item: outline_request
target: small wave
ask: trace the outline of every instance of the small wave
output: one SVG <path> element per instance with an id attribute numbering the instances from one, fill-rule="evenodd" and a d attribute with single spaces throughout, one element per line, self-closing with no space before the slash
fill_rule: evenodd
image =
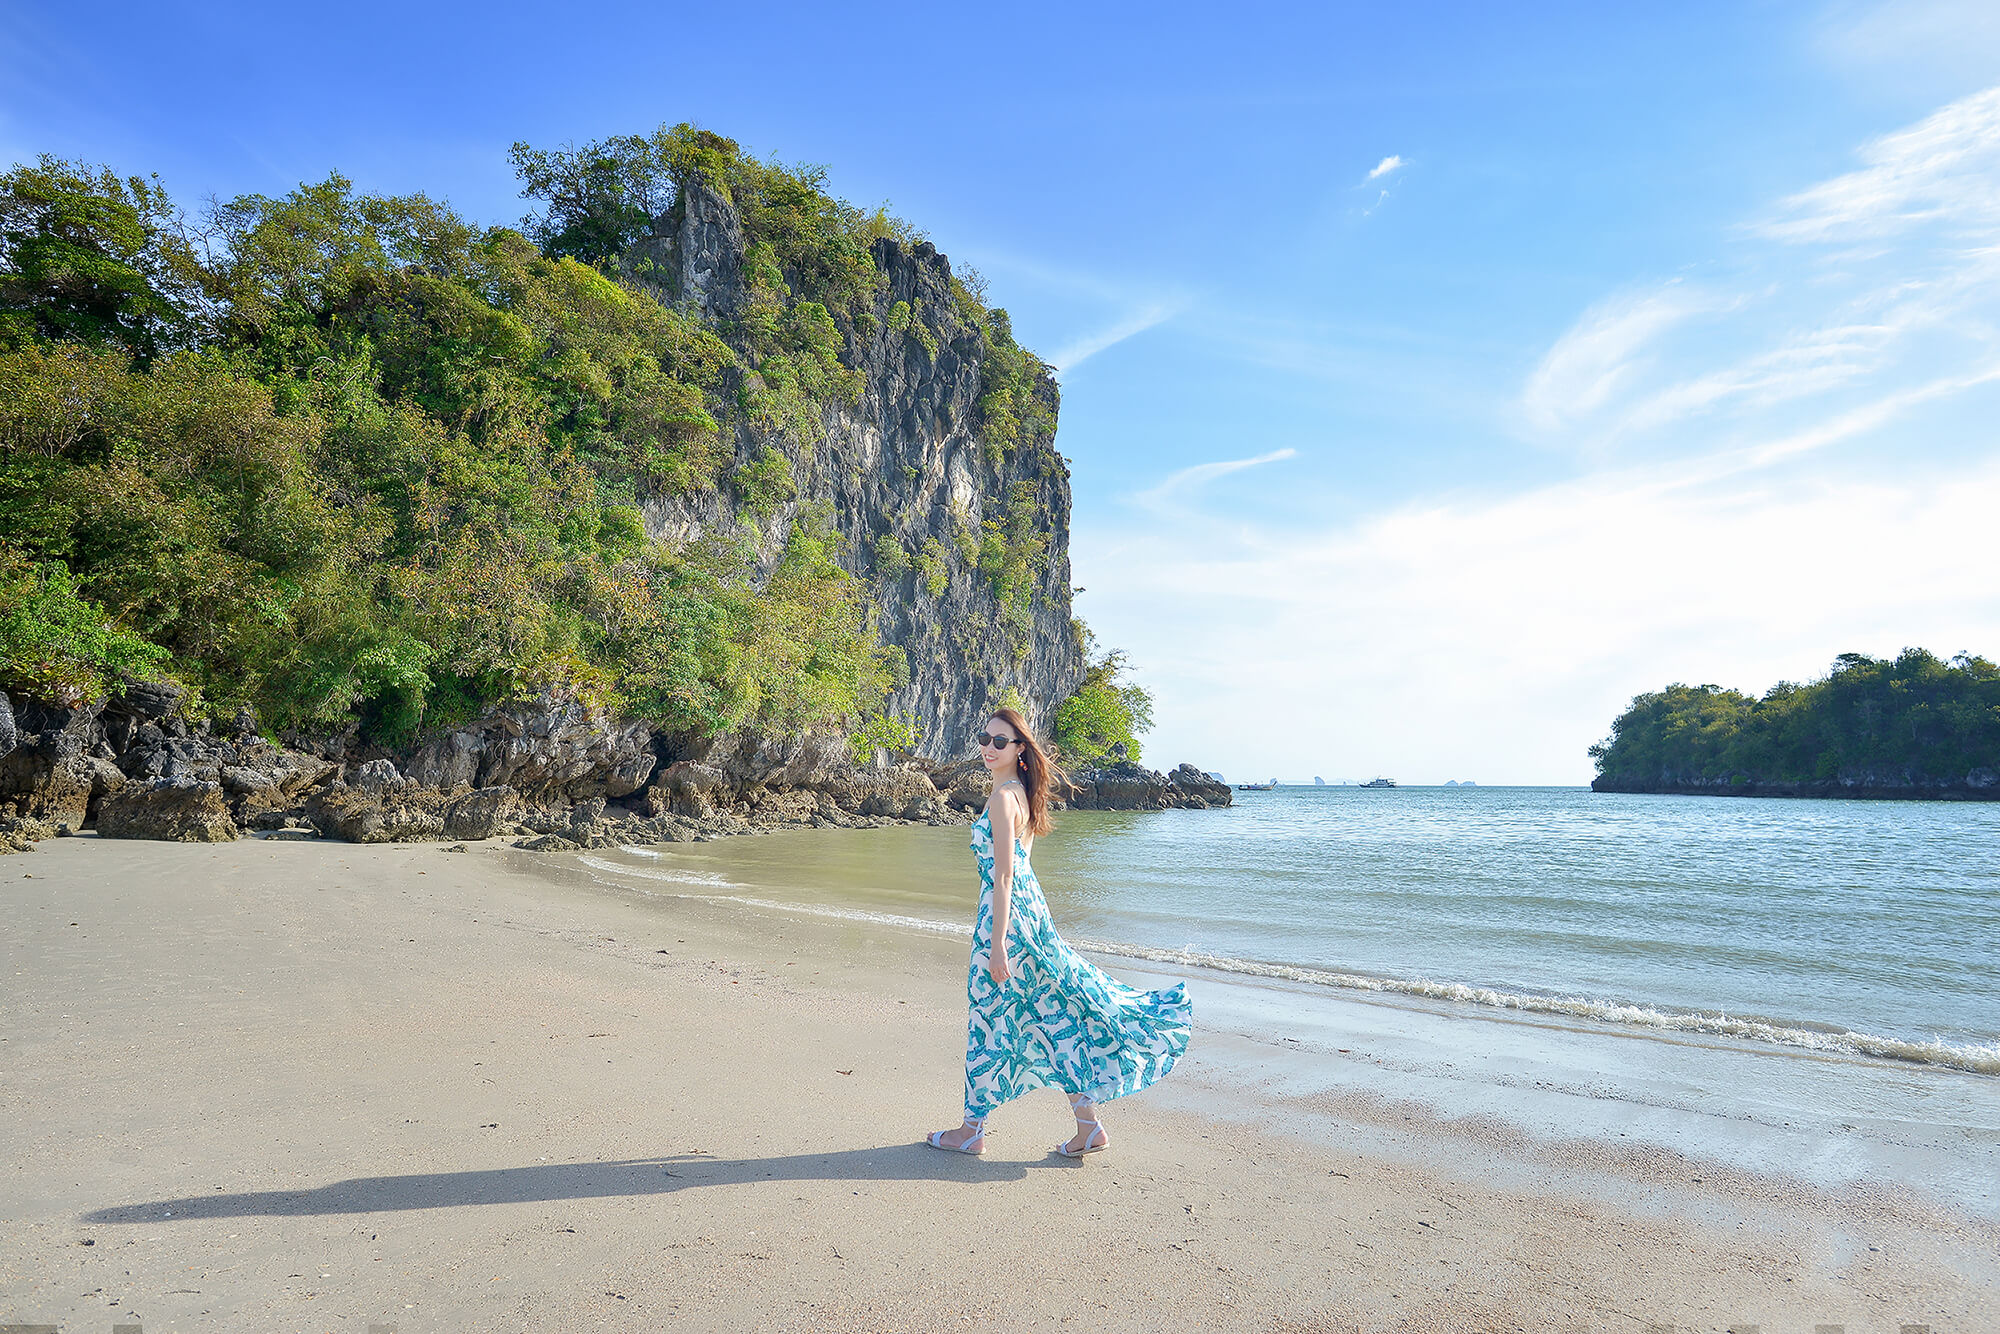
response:
<path id="1" fill-rule="evenodd" d="M 1988 1075 L 2000 1075 L 2000 1044 L 1954 1044 L 1941 1039 L 1919 1040 L 1888 1037 L 1837 1029 L 1815 1030 L 1712 1012 L 1662 1010 L 1648 1006 L 1504 991 L 1453 982 L 1378 977 L 1210 954 L 1190 946 L 1176 949 L 1078 939 L 1071 945 L 1092 953 L 1326 987 L 1463 1003 L 1502 1010 L 1636 1026 L 1657 1031 L 1733 1038 L 1834 1055 L 1859 1055 Z M 895 927 L 964 938 L 973 934 L 968 925 L 862 909 L 784 902 L 730 894 L 690 894 L 686 897 L 759 909 Z M 649 871 L 584 856 L 581 863 L 617 875 L 710 888 L 737 888 L 736 884 L 711 873 Z"/>
<path id="2" fill-rule="evenodd" d="M 618 876 L 712 888 L 736 888 L 738 883 L 716 873 L 687 870 L 656 870 L 625 865 L 588 855 L 578 858 L 579 864 Z"/>
<path id="3" fill-rule="evenodd" d="M 1983 1074 L 2000 1074 L 2000 1044 L 1953 1044 L 1940 1039 L 1920 1041 L 1839 1030 L 1817 1031 L 1719 1013 L 1666 1011 L 1647 1006 L 1502 991 L 1459 983 L 1383 978 L 1213 955 L 1186 948 L 1175 950 L 1110 942 L 1076 941 L 1077 948 L 1105 954 L 1344 989 L 1408 995 L 1530 1013 L 1634 1025 L 1662 1031 L 1731 1037 L 1835 1054 L 1872 1056 Z"/>
<path id="4" fill-rule="evenodd" d="M 948 936 L 971 937 L 972 927 L 960 924 L 859 909 L 844 909 L 726 895 L 700 896 L 707 901 L 730 902 L 761 909 L 782 911 L 852 921 L 894 926 Z"/>

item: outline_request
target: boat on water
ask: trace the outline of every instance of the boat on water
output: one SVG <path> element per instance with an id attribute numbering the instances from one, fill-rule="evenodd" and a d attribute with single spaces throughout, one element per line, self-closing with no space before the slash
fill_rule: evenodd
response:
<path id="1" fill-rule="evenodd" d="M 1275 789 L 1278 781 L 1274 778 L 1268 782 L 1260 784 L 1252 783 L 1237 784 L 1237 791 L 1258 791 Z"/>
<path id="2" fill-rule="evenodd" d="M 1379 777 L 1360 786 L 1367 788 L 1395 788 L 1398 784 L 1393 780 L 1383 777 Z"/>

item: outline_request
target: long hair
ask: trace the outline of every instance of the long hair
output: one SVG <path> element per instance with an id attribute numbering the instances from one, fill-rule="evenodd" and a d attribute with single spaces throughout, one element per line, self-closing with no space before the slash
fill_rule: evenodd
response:
<path id="1" fill-rule="evenodd" d="M 1028 799 L 1028 832 L 1036 837 L 1052 831 L 1053 822 L 1048 809 L 1049 794 L 1058 786 L 1066 790 L 1071 787 L 1066 774 L 1049 757 L 1019 711 L 1005 706 L 988 711 L 988 717 L 1005 721 L 1023 741 L 1018 766 Z"/>

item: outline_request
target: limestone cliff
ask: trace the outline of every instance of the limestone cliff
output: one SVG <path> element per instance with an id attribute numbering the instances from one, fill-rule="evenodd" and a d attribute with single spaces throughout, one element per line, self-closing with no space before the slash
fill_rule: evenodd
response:
<path id="1" fill-rule="evenodd" d="M 1051 425 L 1000 449 L 981 428 L 987 348 L 954 299 L 949 261 L 926 241 L 907 246 L 885 237 L 871 251 L 881 275 L 868 316 L 842 323 L 842 361 L 863 375 L 858 401 L 821 408 L 818 433 L 760 429 L 740 415 L 725 426 L 731 473 L 775 451 L 786 459 L 797 495 L 777 506 L 750 507 L 729 485 L 645 502 L 644 513 L 651 535 L 673 539 L 750 523 L 765 570 L 774 563 L 795 516 L 812 507 L 826 507 L 845 542 L 841 560 L 873 587 L 879 638 L 907 655 L 908 679 L 889 698 L 888 710 L 917 728 L 917 754 L 936 761 L 962 756 L 985 713 L 1010 691 L 1019 694 L 1033 723 L 1043 727 L 1083 677 L 1083 650 L 1071 613 L 1068 469 L 1053 443 L 1058 387 L 1044 367 L 1035 386 Z M 748 347 L 738 325 L 748 298 L 743 225 L 728 198 L 692 179 L 651 237 L 627 256 L 628 267 L 645 272 L 666 303 L 690 305 L 741 353 Z M 1030 589 L 1010 606 L 974 556 L 988 521 L 1011 524 L 1037 545 Z"/>

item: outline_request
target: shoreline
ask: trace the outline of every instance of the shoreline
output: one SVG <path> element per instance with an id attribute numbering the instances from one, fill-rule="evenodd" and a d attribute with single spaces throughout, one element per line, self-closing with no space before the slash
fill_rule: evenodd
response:
<path id="1" fill-rule="evenodd" d="M 1830 1189 L 1712 1165 L 1656 1147 L 1526 1135 L 1508 1122 L 1432 1114 L 1417 1099 L 1303 1086 L 1295 1055 L 1230 1029 L 1222 1005 L 1196 1006 L 1197 1040 L 1168 1081 L 1107 1111 L 1112 1151 L 1070 1164 L 1043 1153 L 1068 1125 L 1060 1099 L 1028 1098 L 1002 1109 L 985 1158 L 937 1154 L 917 1141 L 955 1114 L 963 1034 L 962 943 L 861 923 L 784 919 L 691 899 L 649 903 L 582 884 L 583 868 L 485 843 L 453 855 L 438 844 L 142 844 L 84 836 L 5 862 L 7 1115 L 8 1238 L 0 1252 L 0 1320 L 76 1324 L 142 1318 L 149 1328 L 593 1328 L 621 1317 L 707 1328 L 843 1329 L 1094 1326 L 1153 1329 L 1166 1304 L 1188 1325 L 1261 1330 L 1716 1328 L 1743 1323 L 1974 1331 L 2000 1320 L 2000 1227 L 1879 1186 Z"/>

